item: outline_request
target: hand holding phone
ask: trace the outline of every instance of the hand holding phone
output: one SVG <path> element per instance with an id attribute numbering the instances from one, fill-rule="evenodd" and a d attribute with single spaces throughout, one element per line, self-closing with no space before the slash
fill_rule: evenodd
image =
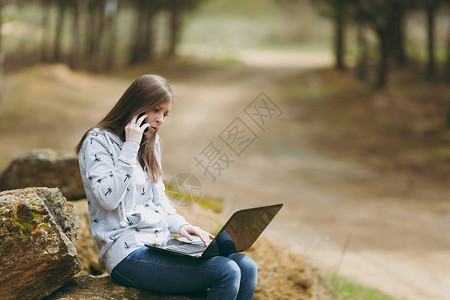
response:
<path id="1" fill-rule="evenodd" d="M 147 123 L 146 119 L 144 119 L 142 123 L 139 125 L 142 126 Z M 138 119 L 144 115 L 146 113 L 141 113 L 138 117 Z M 149 130 L 148 126 L 144 131 L 144 133 L 148 132 Z"/>
<path id="2" fill-rule="evenodd" d="M 148 130 L 149 125 L 145 120 L 145 116 L 144 118 L 145 113 L 138 115 L 134 116 L 132 120 L 125 126 L 125 141 L 128 142 L 132 142 L 138 144 L 139 146 L 144 136 L 144 132 Z"/>

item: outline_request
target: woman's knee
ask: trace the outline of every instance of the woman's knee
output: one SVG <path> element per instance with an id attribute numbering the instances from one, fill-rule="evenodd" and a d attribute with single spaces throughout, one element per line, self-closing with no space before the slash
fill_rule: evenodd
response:
<path id="1" fill-rule="evenodd" d="M 225 257 L 217 256 L 208 261 L 214 265 L 214 272 L 218 275 L 213 280 L 207 299 L 236 299 L 239 292 L 240 287 L 241 275 L 241 271 L 237 263 L 232 260 Z"/>
<path id="2" fill-rule="evenodd" d="M 245 256 L 243 259 L 244 263 L 242 268 L 243 268 L 248 272 L 252 274 L 253 274 L 257 275 L 258 269 L 258 267 L 255 261 L 250 257 L 245 255 Z"/>
<path id="3" fill-rule="evenodd" d="M 253 259 L 248 256 L 246 256 L 242 259 L 242 263 L 240 266 L 241 270 L 242 282 L 241 284 L 243 285 L 241 288 L 249 289 L 254 291 L 256 288 L 258 277 L 258 269 L 257 265 L 254 261 Z"/>
<path id="4" fill-rule="evenodd" d="M 239 266 L 236 262 L 232 260 L 228 260 L 225 265 L 223 271 L 222 276 L 223 280 L 227 280 L 226 281 L 231 283 L 239 288 L 239 284 L 241 279 L 241 270 Z"/>
<path id="5" fill-rule="evenodd" d="M 241 274 L 242 278 L 250 279 L 251 280 L 256 282 L 258 275 L 258 267 L 254 260 L 250 257 L 246 255 L 238 253 L 234 253 L 230 258 L 234 260 L 238 265 L 241 271 Z"/>

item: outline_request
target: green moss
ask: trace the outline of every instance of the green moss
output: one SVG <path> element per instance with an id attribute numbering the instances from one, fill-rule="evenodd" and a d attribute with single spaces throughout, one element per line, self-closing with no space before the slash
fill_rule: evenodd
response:
<path id="1" fill-rule="evenodd" d="M 15 223 L 14 221 L 15 226 L 18 228 L 19 228 L 20 231 L 24 232 L 28 231 L 28 224 L 26 223 L 21 223 L 16 221 Z"/>
<path id="2" fill-rule="evenodd" d="M 34 220 L 38 220 L 38 223 L 46 232 L 50 226 L 50 224 L 48 222 L 48 215 L 38 214 L 40 213 L 36 213 L 32 215 Z"/>
<path id="3" fill-rule="evenodd" d="M 2 244 L 0 251 L 1 256 L 5 256 L 9 255 L 12 250 L 17 246 L 15 245 L 21 244 L 29 240 L 30 235 L 31 231 L 27 223 L 22 223 L 15 220 L 7 220 L 6 223 L 8 228 L 10 229 L 9 232 L 10 235 L 6 237 L 6 238 Z"/>
<path id="4" fill-rule="evenodd" d="M 50 227 L 49 216 L 37 212 L 33 210 L 20 205 L 19 205 L 16 212 L 9 212 L 3 215 L 5 219 L 5 226 L 9 234 L 4 240 L 3 246 L 0 250 L 0 255 L 9 255 L 12 250 L 18 245 L 21 245 L 30 241 L 30 236 L 38 230 L 42 229 L 43 231 L 47 231 Z"/>

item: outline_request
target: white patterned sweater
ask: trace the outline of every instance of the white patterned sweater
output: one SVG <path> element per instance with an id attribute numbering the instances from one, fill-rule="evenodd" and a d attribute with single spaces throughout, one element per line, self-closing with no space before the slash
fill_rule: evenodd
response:
<path id="1" fill-rule="evenodd" d="M 182 216 L 178 215 L 165 194 L 165 187 L 161 178 L 156 184 L 148 178 L 147 174 L 138 162 L 138 153 L 139 147 L 136 143 L 124 142 L 117 136 L 109 132 L 96 128 L 89 132 L 79 152 L 79 161 L 80 171 L 88 203 L 91 223 L 91 232 L 100 250 L 99 263 L 105 266 L 110 275 L 115 266 L 131 253 L 146 243 L 154 243 L 161 244 L 171 238 L 171 233 L 178 233 L 181 226 L 188 223 Z M 155 153 L 159 164 L 161 167 L 161 159 L 159 137 L 157 135 L 155 145 Z"/>

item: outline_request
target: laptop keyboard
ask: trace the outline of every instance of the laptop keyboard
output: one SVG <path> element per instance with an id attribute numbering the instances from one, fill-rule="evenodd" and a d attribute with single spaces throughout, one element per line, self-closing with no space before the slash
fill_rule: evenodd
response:
<path id="1" fill-rule="evenodd" d="M 174 250 L 178 252 L 184 253 L 187 254 L 192 254 L 204 251 L 206 248 L 207 247 L 203 244 L 197 243 L 199 244 L 191 244 L 187 243 L 185 244 L 181 244 L 169 246 L 165 247 L 165 249 Z"/>

